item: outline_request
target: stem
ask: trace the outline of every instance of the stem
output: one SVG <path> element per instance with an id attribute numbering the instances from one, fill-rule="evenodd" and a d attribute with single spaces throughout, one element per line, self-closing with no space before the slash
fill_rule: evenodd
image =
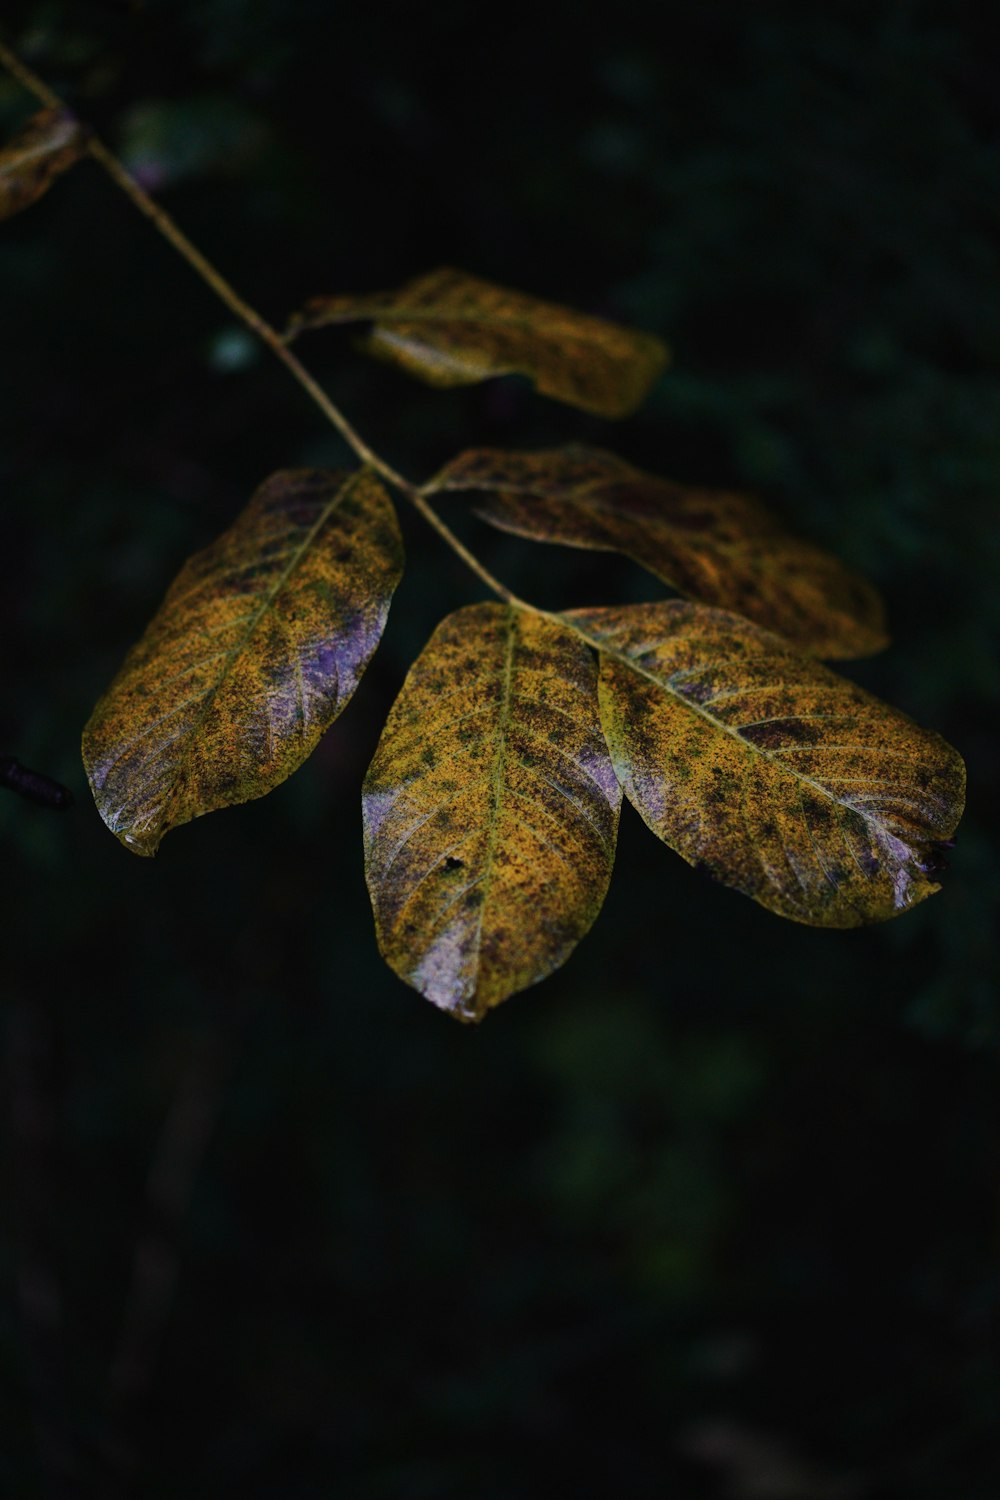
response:
<path id="1" fill-rule="evenodd" d="M 63 100 L 56 94 L 14 53 L 0 41 L 0 62 L 28 92 L 32 93 L 49 108 L 57 110 L 65 110 L 66 106 Z"/>
<path id="2" fill-rule="evenodd" d="M 90 137 L 87 148 L 91 156 L 240 322 L 270 349 L 364 464 L 376 471 L 405 497 L 454 552 L 489 589 L 512 606 L 534 612 L 534 607 L 522 600 L 495 578 L 445 523 L 429 503 L 423 492 L 372 450 L 274 328 L 233 287 L 185 235 L 173 218 L 144 191 L 114 154 L 95 136 Z M 67 105 L 21 59 L 0 41 L 0 63 L 30 92 L 49 108 L 63 110 Z"/>
<path id="3" fill-rule="evenodd" d="M 364 463 L 375 469 L 393 485 L 407 492 L 413 487 L 368 446 L 292 351 L 287 348 L 278 332 L 249 304 L 240 296 L 226 279 L 191 242 L 168 213 L 157 204 L 131 176 L 110 150 L 98 138 L 91 138 L 88 148 L 90 154 L 137 207 L 233 314 L 277 356 L 330 422 L 341 434 Z"/>
<path id="4" fill-rule="evenodd" d="M 465 545 L 430 505 L 422 491 L 416 488 L 410 488 L 405 492 L 412 505 L 453 551 L 486 586 L 499 597 L 512 606 L 533 613 L 540 613 L 537 607 L 522 599 L 495 577 Z"/>

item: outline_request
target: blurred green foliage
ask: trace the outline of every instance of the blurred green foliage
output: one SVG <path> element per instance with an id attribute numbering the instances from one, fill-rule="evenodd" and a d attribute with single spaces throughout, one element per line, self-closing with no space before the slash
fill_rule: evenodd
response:
<path id="1" fill-rule="evenodd" d="M 77 746 L 88 711 L 185 556 L 219 531 L 272 469 L 346 458 L 274 361 L 261 357 L 93 165 L 84 164 L 0 236 L 0 484 L 6 509 L 0 748 L 70 784 L 78 806 L 64 817 L 0 799 L 6 1057 L 0 1491 L 43 1494 L 35 1429 L 39 1413 L 67 1437 L 79 1493 L 108 1494 L 122 1414 L 104 1399 L 154 1147 L 192 1058 L 206 1044 L 226 1058 L 216 1126 L 183 1223 L 178 1280 L 150 1384 L 128 1421 L 140 1453 L 137 1493 L 385 1500 L 514 1500 L 550 1492 L 596 1495 L 993 1500 L 998 1488 L 998 1225 L 997 769 L 1000 122 L 985 11 L 966 3 L 642 7 L 473 10 L 450 0 L 426 15 L 409 7 L 245 0 L 7 0 L 4 33 L 130 159 L 237 287 L 277 320 L 313 293 L 378 289 L 443 262 L 663 333 L 677 360 L 642 413 L 618 429 L 553 406 L 515 382 L 440 394 L 352 356 L 349 339 L 317 334 L 301 349 L 360 428 L 409 474 L 424 475 L 462 446 L 597 441 L 657 473 L 756 489 L 795 526 L 871 574 L 888 595 L 895 645 L 851 674 L 957 744 L 970 765 L 969 809 L 942 894 L 888 927 L 844 935 L 796 928 L 697 878 L 628 816 L 605 914 L 565 970 L 468 1034 L 408 993 L 378 961 L 361 870 L 359 782 L 404 671 L 444 610 L 479 597 L 475 583 L 405 516 L 410 567 L 365 685 L 308 766 L 268 800 L 191 825 L 152 865 L 129 859 L 89 807 Z M 649 582 L 623 562 L 499 539 L 455 513 L 509 583 L 544 605 L 649 597 Z M 57 1360 L 43 1359 L 24 1326 L 25 1266 L 49 1262 L 62 1286 Z M 27 102 L 0 80 L 0 124 L 13 129 Z M 25 1119 L 51 1123 L 51 1144 L 32 1153 Z M 25 1083 L 23 1029 L 40 1062 Z"/>

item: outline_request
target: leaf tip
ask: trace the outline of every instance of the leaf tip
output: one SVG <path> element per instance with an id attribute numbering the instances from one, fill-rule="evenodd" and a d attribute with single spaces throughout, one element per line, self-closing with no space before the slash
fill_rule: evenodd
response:
<path id="1" fill-rule="evenodd" d="M 152 838 L 142 838 L 131 832 L 112 829 L 119 841 L 132 853 L 145 858 L 153 858 L 157 853 L 161 840 L 159 836 Z"/>
<path id="2" fill-rule="evenodd" d="M 72 166 L 85 154 L 91 133 L 65 108 L 46 108 L 33 115 L 15 136 L 0 147 L 0 220 L 9 218 L 27 208 L 43 197 L 55 180 Z"/>
<path id="3" fill-rule="evenodd" d="M 471 976 L 455 961 L 454 946 L 454 934 L 446 932 L 439 943 L 431 947 L 414 969 L 401 965 L 396 971 L 435 1007 L 462 1024 L 477 1025 L 483 1020 L 489 1008 Z"/>
<path id="4" fill-rule="evenodd" d="M 488 1012 L 489 1007 L 478 1005 L 474 1002 L 470 1004 L 462 1000 L 448 1004 L 443 1004 L 437 1001 L 433 1002 L 445 1013 L 462 1025 L 475 1027 L 481 1024 Z"/>

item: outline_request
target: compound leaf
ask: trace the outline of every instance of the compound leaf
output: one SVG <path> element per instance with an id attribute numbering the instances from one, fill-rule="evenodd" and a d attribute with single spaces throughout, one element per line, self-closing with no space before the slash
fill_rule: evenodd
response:
<path id="1" fill-rule="evenodd" d="M 940 889 L 934 879 L 963 809 L 965 775 L 961 758 L 943 739 L 788 646 L 783 640 L 734 615 L 681 601 L 575 612 L 567 616 L 601 651 L 600 712 L 617 774 L 627 796 L 653 831 L 691 863 L 785 917 L 812 925 L 845 928 L 888 919 Z"/>
<path id="2" fill-rule="evenodd" d="M 386 724 L 365 782 L 363 800 L 367 876 L 381 952 L 394 970 L 435 1004 L 464 1020 L 477 1020 L 511 994 L 541 979 L 561 965 L 595 919 L 606 894 L 614 858 L 621 793 L 605 744 L 598 713 L 596 659 L 572 631 L 559 623 L 495 603 L 459 609 L 444 620 L 411 670 Z"/>
<path id="3" fill-rule="evenodd" d="M 57 177 L 74 164 L 86 152 L 86 132 L 67 110 L 46 109 L 34 115 L 0 150 L 0 219 L 5 219 L 30 206 L 44 195 Z"/>
<path id="4" fill-rule="evenodd" d="M 592 413 L 609 418 L 623 417 L 636 409 L 669 360 L 666 346 L 656 337 L 492 284 L 462 271 L 445 268 L 422 275 L 396 291 L 358 296 L 320 297 L 312 300 L 291 322 L 288 335 L 327 324 L 371 320 L 374 326 L 362 347 L 431 385 L 446 387 L 476 383 L 497 375 L 517 373 L 531 377 L 540 392 Z"/>
<path id="5" fill-rule="evenodd" d="M 308 469 L 278 472 L 263 483 L 232 527 L 186 563 L 145 633 L 94 710 L 83 736 L 84 761 L 100 814 L 110 829 L 135 853 L 153 855 L 166 831 L 209 811 L 265 795 L 297 769 L 350 698 L 381 637 L 404 559 L 396 514 L 386 491 L 370 471 L 344 472 Z"/>
<path id="6" fill-rule="evenodd" d="M 683 486 L 641 471 L 611 453 L 595 448 L 569 447 L 527 454 L 488 449 L 466 451 L 450 462 L 428 487 L 437 490 L 483 490 L 475 512 L 498 528 L 530 539 L 622 553 L 680 592 L 705 603 L 737 611 L 821 657 L 844 658 L 870 654 L 886 644 L 883 604 L 874 588 L 826 552 L 789 534 L 763 507 L 741 494 Z"/>

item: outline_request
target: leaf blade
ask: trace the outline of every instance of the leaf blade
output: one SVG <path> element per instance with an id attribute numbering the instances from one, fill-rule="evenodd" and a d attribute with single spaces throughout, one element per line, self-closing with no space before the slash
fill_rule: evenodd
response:
<path id="1" fill-rule="evenodd" d="M 943 739 L 736 615 L 676 601 L 660 604 L 575 612 L 569 617 L 601 651 L 601 714 L 612 757 L 625 793 L 652 831 L 690 863 L 781 915 L 812 926 L 852 927 L 891 918 L 934 893 L 941 850 L 949 845 L 963 809 L 965 776 L 961 758 Z"/>
<path id="2" fill-rule="evenodd" d="M 386 724 L 363 791 L 366 870 L 380 950 L 396 973 L 441 1008 L 465 1020 L 480 1020 L 490 1008 L 559 967 L 586 932 L 603 904 L 612 869 L 621 795 L 599 725 L 595 658 L 563 625 L 494 603 L 459 609 L 443 621 L 412 668 Z"/>
<path id="3" fill-rule="evenodd" d="M 29 207 L 44 196 L 55 180 L 86 153 L 86 131 L 67 110 L 45 109 L 35 114 L 0 150 L 0 221 Z"/>
<path id="4" fill-rule="evenodd" d="M 541 393 L 601 416 L 619 418 L 634 412 L 669 361 L 667 347 L 655 336 L 569 309 L 450 268 L 441 268 L 412 280 L 396 292 L 315 298 L 290 321 L 288 338 L 308 329 L 342 322 L 371 321 L 374 328 L 363 346 L 368 353 L 391 363 L 433 386 L 459 386 L 514 372 L 532 378 Z"/>
<path id="5" fill-rule="evenodd" d="M 382 485 L 369 471 L 281 470 L 263 483 L 232 527 L 185 564 L 153 620 L 93 712 L 83 736 L 84 762 L 99 811 L 106 824 L 132 852 L 152 856 L 167 831 L 211 810 L 263 796 L 295 771 L 348 702 L 382 635 L 393 591 L 402 573 L 402 544 L 394 509 Z"/>
<path id="6" fill-rule="evenodd" d="M 577 446 L 532 453 L 487 449 L 469 450 L 448 463 L 427 488 L 436 491 L 482 490 L 485 497 L 475 505 L 476 514 L 498 529 L 533 540 L 621 553 L 684 595 L 713 606 L 739 612 L 822 658 L 847 658 L 871 654 L 886 645 L 883 604 L 875 588 L 833 556 L 787 532 L 766 509 L 744 495 L 679 485 L 638 469 L 605 450 Z"/>

